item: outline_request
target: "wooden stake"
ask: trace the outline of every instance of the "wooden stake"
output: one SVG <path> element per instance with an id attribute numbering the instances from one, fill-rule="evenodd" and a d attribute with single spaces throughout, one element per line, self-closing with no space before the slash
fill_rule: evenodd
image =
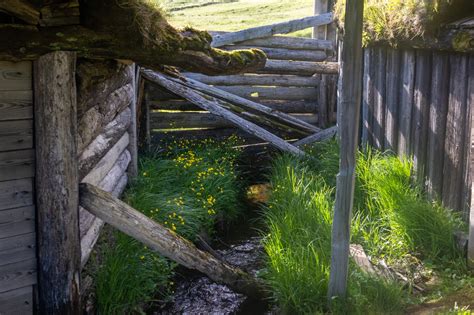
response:
<path id="1" fill-rule="evenodd" d="M 328 298 L 338 297 L 345 298 L 347 289 L 348 268 L 351 214 L 353 203 L 356 157 L 359 134 L 359 122 L 362 86 L 362 31 L 363 1 L 355 0 L 346 0 L 345 31 L 341 59 L 341 72 L 340 77 L 341 83 L 338 121 L 340 142 L 340 169 L 337 178 L 336 198 L 332 230 L 331 259 L 331 267 L 328 291 Z"/>
<path id="2" fill-rule="evenodd" d="M 35 65 L 35 125 L 36 147 L 36 183 L 38 258 L 38 284 L 40 313 L 45 314 L 81 314 L 79 282 L 80 278 L 80 263 L 81 253 L 79 235 L 78 212 L 78 165 L 76 150 L 76 140 L 77 124 L 76 101 L 75 68 L 76 54 L 69 52 L 53 52 L 39 58 Z"/>

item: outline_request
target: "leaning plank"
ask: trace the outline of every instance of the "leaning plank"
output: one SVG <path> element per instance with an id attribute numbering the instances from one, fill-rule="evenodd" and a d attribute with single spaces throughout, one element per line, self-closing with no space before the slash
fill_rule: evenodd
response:
<path id="1" fill-rule="evenodd" d="M 286 60 L 307 61 L 311 61 L 316 62 L 323 61 L 327 59 L 327 55 L 324 51 L 304 50 L 297 50 L 278 48 L 256 47 L 251 46 L 234 45 L 224 46 L 221 48 L 230 51 L 256 48 L 262 50 L 266 54 L 269 59 Z"/>
<path id="2" fill-rule="evenodd" d="M 330 13 L 318 15 L 274 24 L 251 28 L 235 32 L 218 35 L 213 36 L 213 40 L 211 44 L 214 47 L 219 47 L 237 42 L 258 38 L 266 37 L 278 34 L 285 34 L 304 29 L 310 27 L 328 24 L 333 21 L 333 14 Z"/>
<path id="3" fill-rule="evenodd" d="M 40 12 L 28 1 L 22 0 L 0 0 L 0 11 L 5 12 L 8 14 L 20 19 L 26 23 L 34 25 L 38 24 L 40 16 Z"/>
<path id="4" fill-rule="evenodd" d="M 230 86 L 239 85 L 275 86 L 292 87 L 316 87 L 319 83 L 319 79 L 315 77 L 311 76 L 283 75 L 274 75 L 268 74 L 256 75 L 252 74 L 221 76 L 209 76 L 197 73 L 182 73 L 185 77 L 210 85 Z"/>
<path id="5" fill-rule="evenodd" d="M 186 85 L 187 87 L 224 100 L 243 108 L 251 110 L 274 119 L 291 127 L 294 127 L 312 133 L 319 131 L 319 128 L 307 123 L 301 121 L 287 114 L 271 109 L 266 106 L 227 92 L 217 88 L 209 86 L 193 79 L 186 79 L 185 82 L 176 79 L 170 78 L 173 82 Z"/>
<path id="6" fill-rule="evenodd" d="M 293 143 L 293 145 L 298 147 L 316 142 L 319 142 L 328 140 L 336 135 L 337 131 L 337 126 L 334 126 L 329 128 L 322 130 L 317 133 L 302 139 Z"/>
<path id="7" fill-rule="evenodd" d="M 299 37 L 277 36 L 272 36 L 268 37 L 258 38 L 235 43 L 241 45 L 255 47 L 281 48 L 285 49 L 302 50 L 334 50 L 334 46 L 331 40 L 323 40 L 308 38 Z M 226 34 L 228 32 L 216 31 L 210 31 L 209 33 L 213 36 Z"/>
<path id="8" fill-rule="evenodd" d="M 143 73 L 145 78 L 163 86 L 164 87 L 192 102 L 204 109 L 212 113 L 228 120 L 237 126 L 254 135 L 270 143 L 281 150 L 304 156 L 304 152 L 288 143 L 285 141 L 253 123 L 249 122 L 233 113 L 221 107 L 218 100 L 213 97 L 203 97 L 196 92 L 189 88 L 180 84 L 167 79 L 164 75 L 145 70 Z"/>
<path id="9" fill-rule="evenodd" d="M 337 62 L 320 62 L 298 61 L 279 60 L 275 60 L 269 59 L 266 63 L 264 68 L 255 72 L 257 73 L 289 74 L 305 75 L 322 74 L 338 74 L 339 67 Z"/>
<path id="10" fill-rule="evenodd" d="M 190 242 L 144 215 L 108 193 L 96 187 L 86 184 L 80 184 L 80 202 L 83 207 L 107 223 L 136 239 L 143 243 L 151 249 L 172 260 L 190 269 L 194 269 L 204 273 L 212 280 L 226 284 L 237 292 L 242 293 L 250 297 L 258 297 L 267 296 L 261 285 L 256 279 L 237 268 L 232 267 L 209 254 L 198 249 Z"/>

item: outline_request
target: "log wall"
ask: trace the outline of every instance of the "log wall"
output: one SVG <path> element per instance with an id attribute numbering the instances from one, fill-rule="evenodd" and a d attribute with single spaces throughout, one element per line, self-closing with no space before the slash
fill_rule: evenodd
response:
<path id="1" fill-rule="evenodd" d="M 318 66 L 333 55 L 333 46 L 330 41 L 305 38 L 298 38 L 278 36 L 251 40 L 221 47 L 229 50 L 249 48 L 259 48 L 266 52 L 269 59 L 266 67 L 258 72 L 224 76 L 210 76 L 194 73 L 184 73 L 185 76 L 216 87 L 239 96 L 258 102 L 278 110 L 295 116 L 315 125 L 322 126 L 335 122 L 337 74 L 324 75 L 324 81 L 319 73 Z M 201 137 L 205 134 L 215 136 L 228 134 L 233 131 L 238 131 L 230 123 L 201 109 L 177 96 L 154 85 L 146 84 L 144 101 L 150 110 L 149 117 L 151 136 L 154 140 L 172 135 L 179 137 Z M 328 67 L 323 71 L 332 71 Z M 221 34 L 216 31 L 212 34 Z M 236 132 L 245 137 L 241 132 Z"/>
<path id="2" fill-rule="evenodd" d="M 369 145 L 382 150 L 390 150 L 399 154 L 412 156 L 418 180 L 425 187 L 428 194 L 432 199 L 441 200 L 446 207 L 462 211 L 466 218 L 470 205 L 470 196 L 471 182 L 470 177 L 471 125 L 471 111 L 473 104 L 474 55 L 420 50 L 398 50 L 382 47 L 365 48 L 364 63 L 362 113 L 362 145 Z"/>

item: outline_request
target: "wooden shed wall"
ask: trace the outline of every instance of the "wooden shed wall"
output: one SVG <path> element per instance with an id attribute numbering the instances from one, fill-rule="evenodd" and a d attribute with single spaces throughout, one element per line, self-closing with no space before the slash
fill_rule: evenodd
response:
<path id="1" fill-rule="evenodd" d="M 364 82 L 362 106 L 362 145 L 367 144 L 382 150 L 391 150 L 399 154 L 412 156 L 417 174 L 418 181 L 423 184 L 431 197 L 442 201 L 445 206 L 462 211 L 466 214 L 470 204 L 471 179 L 469 175 L 471 142 L 471 112 L 474 105 L 474 55 L 421 50 L 402 50 L 383 47 L 373 47 L 364 50 Z"/>
<path id="2" fill-rule="evenodd" d="M 36 257 L 34 188 L 34 172 L 33 111 L 32 62 L 23 62 L 15 63 L 0 61 L 0 314 L 27 314 L 33 312 L 33 285 L 37 282 L 36 268 L 37 264 Z"/>

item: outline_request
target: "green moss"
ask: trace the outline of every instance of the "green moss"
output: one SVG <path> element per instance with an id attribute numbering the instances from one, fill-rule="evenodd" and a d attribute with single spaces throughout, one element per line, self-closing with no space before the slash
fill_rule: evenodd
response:
<path id="1" fill-rule="evenodd" d="M 470 33 L 466 31 L 462 31 L 464 32 L 460 32 L 453 38 L 452 43 L 452 45 L 456 51 L 460 51 L 460 52 L 472 50 L 474 45 L 474 36 Z"/>

